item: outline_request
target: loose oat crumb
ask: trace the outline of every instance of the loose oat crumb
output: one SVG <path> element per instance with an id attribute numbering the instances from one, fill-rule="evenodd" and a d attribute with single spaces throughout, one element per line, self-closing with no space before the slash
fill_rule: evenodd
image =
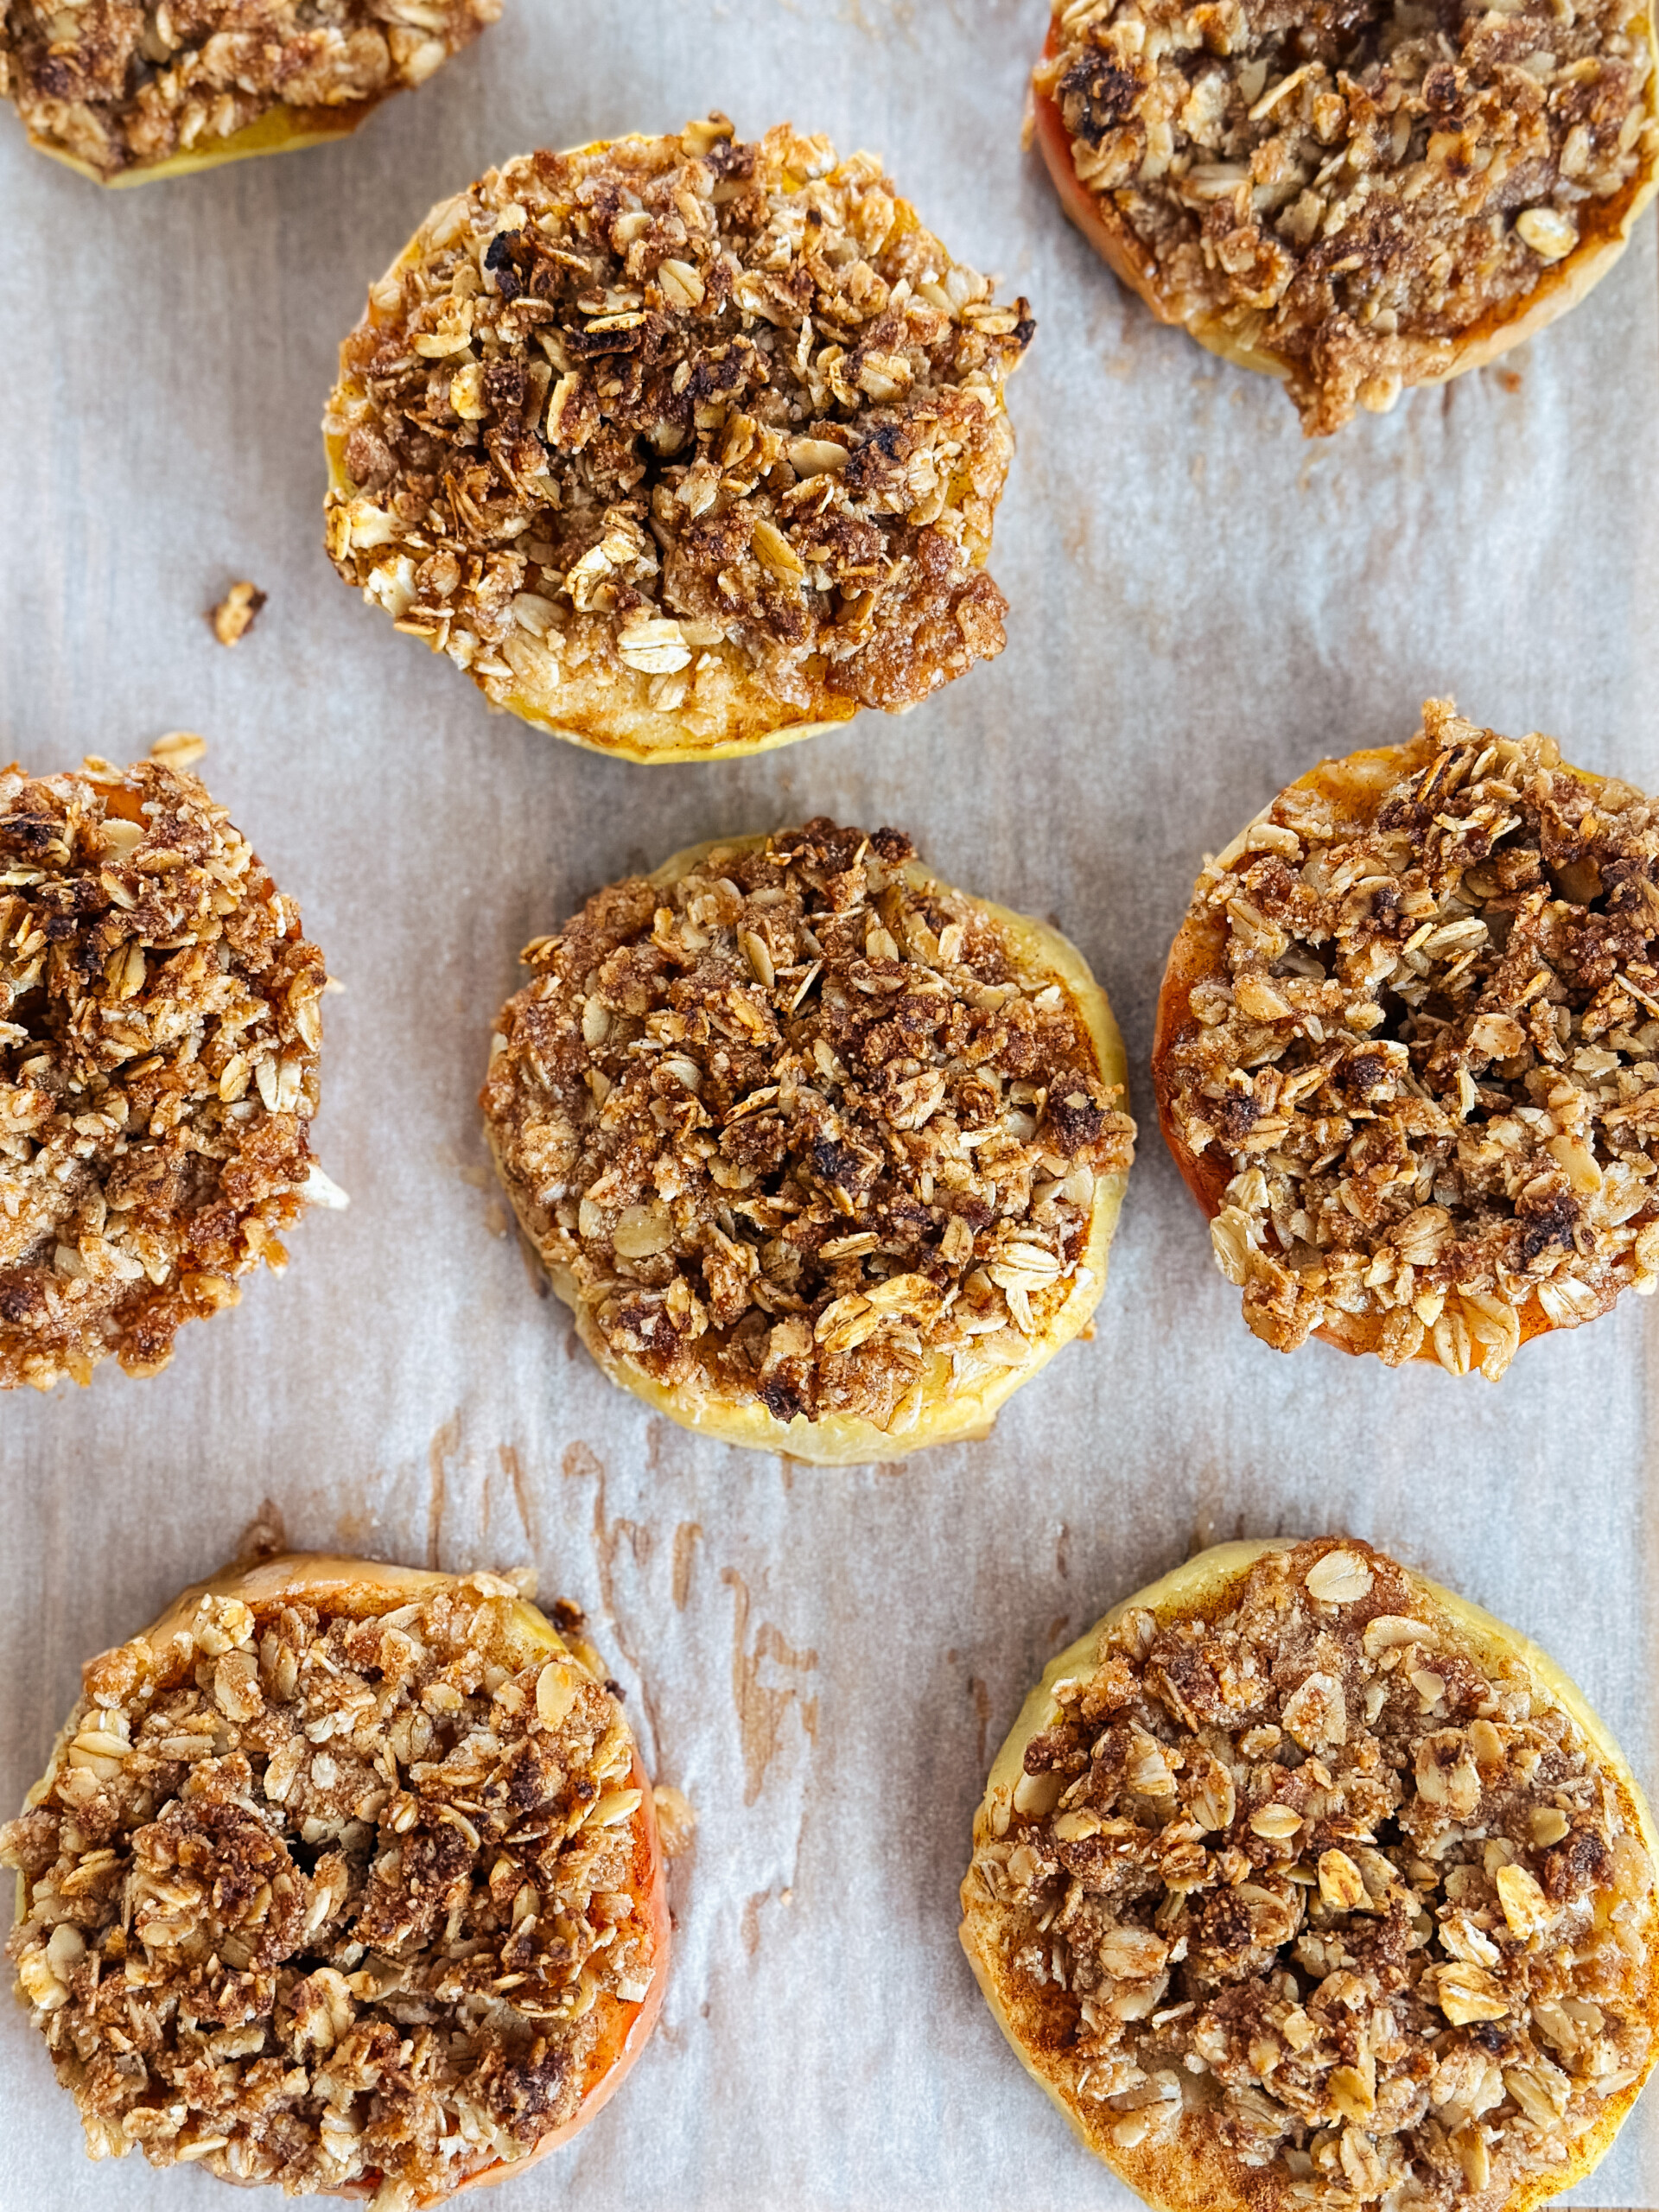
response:
<path id="1" fill-rule="evenodd" d="M 267 602 L 268 595 L 248 582 L 233 582 L 226 597 L 209 611 L 208 618 L 219 643 L 233 647 L 250 629 Z"/>
<path id="2" fill-rule="evenodd" d="M 1058 1717 L 1028 1741 L 1013 1801 L 981 1813 L 965 1896 L 966 1929 L 1020 2040 L 1099 2150 L 1151 2197 L 1186 2202 L 1197 2175 L 1210 2202 L 1323 2209 L 1408 2203 L 1433 2212 L 1535 2202 L 1630 2099 L 1651 2063 L 1656 2022 L 1654 1870 L 1627 1783 L 1517 1656 L 1498 1662 L 1386 1556 L 1354 1540 L 1322 1540 L 1269 1554 L 1195 1611 L 1129 1608 L 1101 1638 L 1096 1656 L 1053 1687 Z"/>
<path id="3" fill-rule="evenodd" d="M 582 1664 L 529 1630 L 511 1581 L 480 1573 L 406 1597 L 385 1588 L 353 1602 L 302 1590 L 270 1601 L 210 1596 L 160 1649 L 141 1637 L 94 1660 L 47 1781 L 0 1836 L 0 1858 L 23 1875 L 25 1907 L 8 1943 L 22 1995 L 79 2107 L 92 2157 L 122 2156 L 137 2144 L 156 2166 L 200 2162 L 223 2179 L 426 2204 L 445 2198 L 473 2173 L 524 2159 L 545 2134 L 571 2119 L 662 1970 L 633 1738 L 616 1701 Z"/>
<path id="4" fill-rule="evenodd" d="M 1056 0 L 1052 35 L 1034 82 L 1048 116 L 1067 143 L 1058 151 L 1174 321 L 1208 325 L 1224 340 L 1281 363 L 1306 432 L 1332 432 L 1362 407 L 1386 409 L 1402 386 L 1444 378 L 1459 346 L 1519 316 L 1545 291 L 1548 270 L 1573 256 L 1602 256 L 1650 188 L 1658 145 L 1649 10 L 1628 0 L 1597 0 L 1568 14 L 1542 0 L 1433 9 L 1402 0 L 1338 7 L 1312 0 L 1291 8 L 1254 0 Z"/>
<path id="5" fill-rule="evenodd" d="M 1210 1212 L 1217 1262 L 1243 1291 L 1250 1328 L 1280 1350 L 1294 1349 L 1316 1328 L 1393 1363 L 1421 1355 L 1497 1380 L 1524 1336 L 1596 1319 L 1625 1290 L 1659 1287 L 1659 807 L 1630 786 L 1567 771 L 1550 738 L 1504 739 L 1427 702 L 1422 734 L 1392 753 L 1332 763 L 1286 791 L 1201 877 L 1166 981 L 1154 1073 L 1167 1135 Z"/>
<path id="6" fill-rule="evenodd" d="M 311 1198 L 344 1203 L 309 1157 L 308 1123 L 317 1107 L 323 955 L 304 938 L 297 906 L 279 891 L 238 830 L 194 776 L 154 759 L 124 769 L 90 758 L 80 771 L 37 779 L 16 766 L 0 771 L 0 1387 L 89 1380 L 95 1363 L 113 1353 L 130 1374 L 151 1373 L 167 1363 L 180 1325 L 237 1301 L 237 1279 L 260 1263 L 285 1263 L 282 1236 Z"/>
<path id="7" fill-rule="evenodd" d="M 191 152 L 206 153 L 263 117 L 285 111 L 294 129 L 345 128 L 391 92 L 418 85 L 500 14 L 500 0 L 391 0 L 375 9 L 359 0 L 105 0 L 64 9 L 41 0 L 7 0 L 0 9 L 0 96 L 11 98 L 33 138 L 87 163 L 105 180 Z"/>
<path id="8" fill-rule="evenodd" d="M 156 741 L 149 747 L 149 757 L 176 771 L 193 767 L 207 752 L 207 741 L 196 733 L 180 730 L 168 733 Z"/>
<path id="9" fill-rule="evenodd" d="M 683 1855 L 692 1849 L 698 1820 L 695 1808 L 683 1792 L 671 1786 L 658 1785 L 653 1792 L 658 1827 L 664 1856 L 671 1859 Z"/>
<path id="10" fill-rule="evenodd" d="M 1024 301 L 998 304 L 986 279 L 950 257 L 867 154 L 841 161 L 827 140 L 781 126 L 747 143 L 718 116 L 674 136 L 515 159 L 432 213 L 346 343 L 325 424 L 336 480 L 327 502 L 327 548 L 342 577 L 474 677 L 492 700 L 589 742 L 639 749 L 731 745 L 871 706 L 901 710 L 1002 646 L 1005 602 L 983 567 L 1013 446 L 1001 394 L 1034 329 Z"/>
<path id="11" fill-rule="evenodd" d="M 925 1392 L 1022 1365 L 1078 1283 L 1099 1182 L 1128 1172 L 1135 1135 L 1071 990 L 988 910 L 914 867 L 911 840 L 892 829 L 867 835 L 820 818 L 766 838 L 715 846 L 670 883 L 636 877 L 604 889 L 557 935 L 535 941 L 524 955 L 537 976 L 499 1015 L 482 1103 L 498 1166 L 527 1232 L 613 1358 L 675 1390 L 683 1403 L 758 1401 L 779 1422 L 847 1414 L 899 1435 L 918 1418 Z"/>

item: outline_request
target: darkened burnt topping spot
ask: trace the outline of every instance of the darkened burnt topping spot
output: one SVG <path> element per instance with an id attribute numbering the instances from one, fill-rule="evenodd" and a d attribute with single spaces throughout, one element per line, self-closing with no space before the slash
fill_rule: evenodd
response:
<path id="1" fill-rule="evenodd" d="M 670 1388 L 758 1399 L 779 1420 L 853 1414 L 884 1427 L 914 1418 L 927 1377 L 1015 1363 L 1077 1284 L 1099 1179 L 1127 1171 L 1134 1141 L 1071 990 L 982 906 L 907 868 L 913 848 L 899 831 L 865 835 L 821 818 L 753 846 L 717 846 L 670 886 L 635 878 L 600 892 L 563 931 L 527 949 L 537 978 L 505 1008 L 483 1103 L 501 1171 L 522 1218 L 550 1266 L 573 1278 L 586 1316 L 611 1352 Z"/>
<path id="2" fill-rule="evenodd" d="M 1570 1326 L 1605 1312 L 1624 1287 L 1650 1289 L 1659 1279 L 1659 809 L 1630 787 L 1569 773 L 1549 739 L 1504 740 L 1433 702 L 1389 789 L 1323 779 L 1289 788 L 1198 885 L 1188 925 L 1220 934 L 1157 1075 L 1169 1127 L 1219 1202 L 1215 1248 L 1258 1335 L 1287 1351 L 1320 1327 L 1394 1363 L 1430 1348 L 1452 1371 L 1501 1374 L 1526 1326 Z"/>

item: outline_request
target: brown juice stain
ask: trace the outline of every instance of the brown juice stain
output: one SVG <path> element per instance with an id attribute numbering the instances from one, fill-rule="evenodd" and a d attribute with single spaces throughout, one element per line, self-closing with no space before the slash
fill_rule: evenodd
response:
<path id="1" fill-rule="evenodd" d="M 969 1688 L 974 1704 L 977 1724 L 976 1754 L 976 1767 L 982 1770 L 985 1768 L 991 1707 L 988 1687 L 985 1681 L 977 1676 L 971 1676 L 969 1682 Z"/>
<path id="2" fill-rule="evenodd" d="M 639 1681 L 641 1706 L 654 1741 L 658 1736 L 655 1710 L 649 1691 L 647 1670 L 642 1667 L 621 1622 L 615 1595 L 614 1568 L 620 1548 L 626 1540 L 638 1565 L 646 1564 L 654 1547 L 654 1531 L 622 1516 L 610 1522 L 606 1511 L 607 1467 L 595 1452 L 581 1440 L 567 1447 L 562 1459 L 562 1473 L 569 1478 L 593 1478 L 594 1485 L 592 1541 L 601 1604 L 615 1646 Z"/>
<path id="3" fill-rule="evenodd" d="M 683 1611 L 689 1594 L 695 1544 L 703 1533 L 701 1523 L 694 1522 L 682 1522 L 677 1525 L 673 1542 L 672 1588 L 673 1601 L 677 1610 Z"/>
<path id="4" fill-rule="evenodd" d="M 1065 1640 L 1071 1616 L 1067 1612 L 1053 1618 L 1049 1624 L 1046 1639 L 1051 1646 L 1056 1646 Z"/>
<path id="5" fill-rule="evenodd" d="M 430 1487 L 428 1521 L 427 1549 L 429 1567 L 435 1571 L 440 1566 L 441 1532 L 447 1493 L 448 1473 L 446 1462 L 459 1450 L 461 1430 L 460 1409 L 435 1432 L 429 1450 Z"/>
<path id="6" fill-rule="evenodd" d="M 518 1449 L 513 1446 L 503 1444 L 497 1447 L 501 1467 L 510 1480 L 518 1513 L 533 1558 L 538 1561 L 540 1550 L 538 1529 L 527 1481 Z"/>
<path id="7" fill-rule="evenodd" d="M 1060 1579 L 1069 1579 L 1069 1566 L 1068 1549 L 1071 1532 L 1067 1524 L 1062 1522 L 1059 1527 L 1056 1548 L 1056 1570 Z"/>
<path id="8" fill-rule="evenodd" d="M 804 1698 L 795 1685 L 783 1689 L 770 1688 L 760 1681 L 760 1662 L 766 1658 L 781 1667 L 804 1672 L 815 1670 L 819 1663 L 816 1649 L 794 1650 L 772 1623 L 762 1623 L 756 1634 L 753 1651 L 747 1648 L 751 1599 L 745 1580 L 734 1568 L 727 1567 L 721 1579 L 734 1592 L 733 1694 L 739 1723 L 746 1774 L 745 1804 L 753 1805 L 760 1796 L 768 1766 L 779 1751 L 785 1717 L 791 1705 L 796 1706 L 805 1737 L 816 1745 L 818 1703 L 817 1697 Z"/>
<path id="9" fill-rule="evenodd" d="M 752 1958 L 756 1955 L 760 1942 L 760 1909 L 770 1899 L 770 1890 L 751 1894 L 744 1906 L 741 1920 L 741 1938 L 746 1954 Z"/>

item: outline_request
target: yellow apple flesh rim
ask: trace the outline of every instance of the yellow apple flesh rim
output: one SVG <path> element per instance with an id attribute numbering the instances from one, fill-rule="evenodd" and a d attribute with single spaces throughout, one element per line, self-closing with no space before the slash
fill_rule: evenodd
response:
<path id="1" fill-rule="evenodd" d="M 1191 995 L 1201 982 L 1226 979 L 1227 925 L 1212 912 L 1184 919 L 1171 946 L 1157 1005 L 1152 1062 L 1161 1133 L 1183 1179 L 1211 1222 L 1221 1211 L 1234 1171 L 1230 1157 L 1214 1144 L 1203 1155 L 1192 1153 L 1177 1130 L 1160 1077 L 1167 1057 L 1191 1021 Z M 1315 791 L 1363 827 L 1374 821 L 1379 803 L 1390 788 L 1434 758 L 1435 749 L 1421 733 L 1408 743 L 1325 759 L 1287 789 Z M 1249 849 L 1250 836 L 1269 821 L 1282 791 L 1271 799 L 1205 868 L 1205 876 L 1224 868 Z M 1532 1289 L 1516 1311 L 1522 1344 L 1564 1325 L 1552 1319 Z M 1368 1349 L 1345 1316 L 1338 1316 L 1312 1333 L 1343 1351 L 1357 1356 Z M 1559 760 L 1555 771 L 1594 789 L 1605 785 L 1610 779 Z M 1427 1336 L 1412 1358 L 1438 1367 L 1440 1359 Z"/>
<path id="2" fill-rule="evenodd" d="M 1161 1624 L 1185 1618 L 1217 1618 L 1230 1610 L 1249 1569 L 1270 1554 L 1293 1550 L 1294 1539 L 1227 1542 L 1207 1549 L 1114 1606 L 1097 1624 L 1048 1663 L 995 1760 L 974 1824 L 974 1849 L 1007 1831 L 1028 1742 L 1064 1717 L 1052 1685 L 1065 1677 L 1094 1673 L 1101 1639 L 1132 1607 L 1150 1611 Z M 961 1886 L 960 1940 L 992 2014 L 1021 2063 L 1059 2108 L 1078 2139 L 1158 2212 L 1226 2212 L 1230 2201 L 1243 2202 L 1230 2159 L 1205 2156 L 1184 2144 L 1173 2156 L 1155 2147 L 1128 2150 L 1111 2142 L 1104 2125 L 1090 2126 L 1076 2106 L 1061 2068 L 1049 2071 L 1020 2042 L 1001 1989 L 998 1914 L 970 1871 Z M 1483 1609 L 1408 1568 L 1400 1569 L 1433 1621 L 1438 1611 L 1484 1669 L 1496 1676 L 1525 1673 L 1537 1708 L 1554 1707 L 1567 1713 L 1614 1782 L 1624 1818 L 1642 1840 L 1651 1862 L 1659 1864 L 1659 1836 L 1646 1797 L 1611 1732 L 1573 1681 L 1536 1643 Z M 1529 2212 L 1586 2177 L 1605 2156 L 1659 2054 L 1657 2037 L 1637 2080 L 1606 2101 L 1603 2115 L 1554 2170 L 1516 2183 L 1503 2212 Z"/>
<path id="3" fill-rule="evenodd" d="M 957 1385 L 948 1353 L 933 1354 L 918 1419 L 900 1435 L 889 1434 L 862 1418 L 839 1414 L 782 1422 L 758 1401 L 740 1402 L 667 1387 L 612 1351 L 582 1300 L 572 1272 L 541 1255 L 553 1290 L 573 1312 L 581 1340 L 611 1380 L 683 1427 L 723 1441 L 825 1465 L 855 1465 L 899 1459 L 925 1446 L 977 1440 L 988 1434 L 1001 1404 L 1084 1328 L 1099 1301 L 1107 1275 L 1109 1250 L 1122 1201 L 1126 1173 L 1096 1178 L 1084 1246 L 1071 1281 L 1058 1287 L 1022 1364 Z M 1121 1037 L 1107 999 L 1079 951 L 1056 929 L 976 897 L 970 903 L 994 918 L 1024 962 L 1050 971 L 1063 983 L 1081 1015 L 1105 1084 L 1121 1086 L 1120 1107 L 1127 1111 L 1127 1063 Z M 693 873 L 715 849 L 745 852 L 768 842 L 762 834 L 706 841 L 670 858 L 649 879 L 663 888 Z M 911 889 L 920 893 L 941 880 L 914 860 L 900 871 Z M 505 1175 L 501 1175 L 526 1235 L 540 1254 L 541 1242 Z M 499 1174 L 501 1158 L 486 1128 Z"/>
<path id="4" fill-rule="evenodd" d="M 90 162 L 31 132 L 30 143 L 38 150 L 93 181 L 114 190 L 188 175 L 231 162 L 268 154 L 298 150 L 350 135 L 388 93 L 368 100 L 348 103 L 337 109 L 318 106 L 297 109 L 281 105 L 270 109 L 233 133 L 206 141 L 153 163 L 136 165 L 107 175 Z"/>
<path id="5" fill-rule="evenodd" d="M 419 1601 L 466 1577 L 322 1554 L 285 1554 L 248 1566 L 231 1565 L 184 1591 L 140 1637 L 165 1667 L 168 1645 L 192 1625 L 202 1598 L 238 1599 L 256 1612 L 291 1602 L 326 1607 L 335 1614 L 359 1619 Z M 666 1985 L 671 1933 L 664 1871 L 651 1783 L 636 1746 L 629 1784 L 640 1789 L 640 1804 L 628 1821 L 638 1848 L 643 1845 L 651 1876 L 637 1902 L 652 1934 L 653 1968 L 645 1998 L 632 2005 L 601 1993 L 607 2018 L 589 2057 L 582 2101 L 572 2118 L 546 2134 L 522 2158 L 493 2163 L 462 2177 L 455 2192 L 515 2177 L 575 2134 L 598 2114 L 631 2069 L 654 2027 Z M 585 1637 L 563 1636 L 535 1605 L 516 1598 L 512 1611 L 514 1628 L 553 1657 L 569 1660 L 602 1687 L 607 1676 L 603 1661 Z M 26 1795 L 25 1811 L 44 1802 L 79 1726 L 79 1700 L 55 1740 L 46 1772 Z M 15 1918 L 28 1918 L 30 1893 L 26 1876 L 18 1872 Z M 367 2182 L 323 2193 L 346 2197 L 372 2197 L 377 2185 Z"/>
<path id="6" fill-rule="evenodd" d="M 663 765 L 749 756 L 830 733 L 851 721 L 860 710 L 857 700 L 822 693 L 810 718 L 789 721 L 791 709 L 768 696 L 766 727 L 754 734 L 701 738 L 684 732 L 677 741 L 645 743 L 621 737 L 606 740 L 563 723 L 517 689 L 501 696 L 503 709 L 545 733 L 589 750 L 646 765 Z M 741 695 L 753 692 L 755 677 L 745 652 L 728 639 L 700 653 L 717 655 L 724 667 L 729 689 Z M 358 490 L 345 465 L 346 438 L 325 432 L 329 492 L 355 496 Z M 423 257 L 423 235 L 454 197 L 437 202 L 380 281 L 391 283 Z M 632 133 L 616 140 L 601 140 L 566 150 L 567 160 L 605 153 L 613 146 L 648 143 L 645 134 Z M 896 232 L 921 226 L 911 203 L 895 195 Z M 741 724 L 754 721 L 754 709 L 741 705 L 733 708 L 728 720 Z M 785 189 L 800 189 L 809 180 L 786 174 Z M 378 327 L 378 315 L 372 298 L 364 319 Z M 1007 415 L 999 395 L 998 414 Z M 984 552 L 973 563 L 982 567 Z"/>

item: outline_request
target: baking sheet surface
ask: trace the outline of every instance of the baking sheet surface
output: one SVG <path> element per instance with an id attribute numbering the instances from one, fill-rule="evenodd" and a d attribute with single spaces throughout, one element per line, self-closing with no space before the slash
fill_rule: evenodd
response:
<path id="1" fill-rule="evenodd" d="M 1212 1537 L 1353 1529 L 1517 1622 L 1562 1660 L 1657 1783 L 1653 1424 L 1659 1310 L 1633 1297 L 1595 1328 L 1531 1344 L 1500 1387 L 1255 1343 L 1136 1093 L 1144 1133 L 1094 1344 L 1070 1348 L 982 1442 L 887 1471 L 816 1471 L 689 1438 L 602 1382 L 556 1303 L 535 1295 L 487 1173 L 474 1103 L 493 1012 L 516 984 L 516 952 L 601 883 L 701 837 L 830 813 L 906 827 L 949 878 L 1059 922 L 1096 966 L 1143 1071 L 1160 963 L 1200 859 L 1321 753 L 1404 739 L 1431 691 L 1503 730 L 1549 729 L 1575 761 L 1659 789 L 1659 409 L 1653 222 L 1584 308 L 1503 364 L 1307 446 L 1282 395 L 1154 325 L 1071 232 L 1018 130 L 1041 0 L 510 0 L 503 23 L 344 144 L 112 195 L 35 156 L 0 114 L 6 404 L 0 410 L 0 744 L 42 772 L 95 750 L 125 760 L 178 726 L 210 739 L 202 772 L 302 909 L 346 995 L 329 998 L 319 1155 L 354 1202 L 296 1230 L 288 1277 L 251 1282 L 238 1311 L 185 1332 L 169 1372 L 0 1407 L 0 1802 L 16 1807 L 75 1690 L 78 1666 L 224 1558 L 267 1497 L 296 1541 L 453 1567 L 536 1561 L 543 1591 L 588 1606 L 656 1764 L 699 1808 L 696 1849 L 673 1872 L 680 1944 L 660 2031 L 624 2093 L 584 2136 L 502 2196 L 521 2209 L 1127 2207 L 1006 2051 L 957 1948 L 955 1893 L 987 1762 L 1043 1662 L 1118 1597 Z M 751 133 L 782 118 L 877 151 L 954 250 L 1031 296 L 1039 334 L 1011 394 L 1020 442 L 992 565 L 1012 604 L 1007 653 L 919 709 L 745 763 L 648 772 L 589 757 L 511 722 L 340 587 L 320 551 L 321 416 L 340 335 L 425 208 L 511 152 L 678 124 L 715 105 Z M 206 2173 L 88 2164 L 37 2037 L 0 2005 L 0 2206 L 128 2212 L 222 2202 Z M 1659 2107 L 1650 2097 L 1578 2202 L 1659 2206 Z M 227 653 L 200 614 L 238 576 L 270 594 L 256 631 Z"/>

